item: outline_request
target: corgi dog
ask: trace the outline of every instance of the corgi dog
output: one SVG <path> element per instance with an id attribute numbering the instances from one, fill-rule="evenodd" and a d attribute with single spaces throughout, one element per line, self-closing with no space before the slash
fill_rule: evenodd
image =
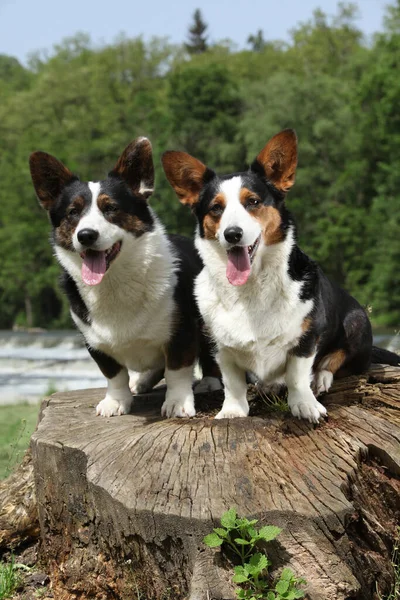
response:
<path id="1" fill-rule="evenodd" d="M 141 393 L 150 389 L 165 375 L 167 390 L 161 413 L 168 417 L 192 417 L 195 413 L 192 385 L 194 365 L 199 356 L 204 378 L 200 385 L 201 391 L 219 388 L 218 368 L 210 351 L 209 343 L 203 334 L 201 322 L 193 292 L 194 280 L 202 268 L 202 262 L 191 240 L 178 236 L 168 236 L 148 202 L 154 188 L 154 169 L 151 144 L 147 138 L 140 137 L 127 146 L 113 169 L 103 181 L 83 182 L 57 159 L 45 152 L 34 152 L 29 159 L 33 184 L 40 203 L 48 212 L 52 226 L 52 244 L 57 258 L 63 269 L 62 284 L 69 300 L 72 318 L 85 339 L 88 350 L 107 380 L 107 393 L 97 406 L 97 414 L 106 417 L 124 414 L 130 411 L 133 392 Z"/>
<path id="2" fill-rule="evenodd" d="M 297 164 L 297 137 L 293 130 L 287 129 L 274 136 L 260 152 L 248 171 L 219 176 L 197 159 L 183 152 L 169 151 L 163 154 L 162 163 L 167 177 L 181 202 L 190 206 L 197 219 L 196 244 L 205 266 L 196 279 L 195 292 L 202 316 L 217 345 L 217 358 L 222 374 L 226 398 L 216 418 L 246 417 L 249 411 L 246 395 L 246 373 L 253 374 L 265 386 L 287 385 L 289 410 L 296 417 L 318 422 L 328 411 L 315 397 L 328 391 L 335 376 L 361 373 L 369 367 L 372 358 L 391 364 L 399 364 L 399 357 L 387 351 L 373 348 L 371 326 L 365 311 L 353 297 L 329 280 L 317 264 L 297 246 L 295 223 L 285 204 L 285 196 L 294 183 Z"/>

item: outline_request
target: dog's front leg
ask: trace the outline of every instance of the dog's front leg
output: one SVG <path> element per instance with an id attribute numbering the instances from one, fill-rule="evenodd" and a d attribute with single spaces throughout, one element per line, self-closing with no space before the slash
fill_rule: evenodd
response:
<path id="1" fill-rule="evenodd" d="M 312 373 L 312 369 L 315 357 L 315 353 L 311 356 L 307 357 L 301 357 L 294 355 L 290 356 L 287 363 L 285 377 L 288 390 L 288 405 L 294 417 L 307 419 L 311 422 L 317 423 L 321 417 L 326 416 L 327 412 L 325 407 L 317 401 L 311 389 Z"/>
<path id="2" fill-rule="evenodd" d="M 101 416 L 108 417 L 119 415 L 127 414 L 130 410 L 132 402 L 132 395 L 129 388 L 129 377 L 128 370 L 117 362 L 113 358 L 102 352 L 93 348 L 88 347 L 89 352 L 99 367 L 103 374 L 107 379 L 107 392 L 105 398 L 96 406 L 96 414 Z"/>
<path id="3" fill-rule="evenodd" d="M 165 379 L 167 387 L 166 398 L 162 406 L 161 413 L 164 416 L 173 418 L 176 417 L 193 417 L 196 413 L 194 403 L 194 397 L 192 388 L 194 375 L 194 363 L 192 365 L 176 369 L 172 369 L 167 366 L 165 370 Z"/>
<path id="4" fill-rule="evenodd" d="M 222 350 L 217 354 L 217 359 L 221 370 L 225 391 L 225 399 L 221 411 L 216 415 L 215 419 L 242 417 L 248 416 L 249 410 L 249 406 L 247 400 L 247 392 L 246 375 L 245 371 L 234 362 L 228 352 Z"/>

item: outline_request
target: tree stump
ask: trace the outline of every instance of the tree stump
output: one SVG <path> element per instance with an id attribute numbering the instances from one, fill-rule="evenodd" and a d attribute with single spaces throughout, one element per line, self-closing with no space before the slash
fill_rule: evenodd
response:
<path id="1" fill-rule="evenodd" d="M 136 598 L 139 590 L 145 599 L 187 598 L 191 600 L 234 599 L 232 572 L 220 552 L 205 548 L 202 538 L 218 525 L 221 515 L 232 506 L 242 516 L 258 518 L 261 524 L 275 524 L 284 530 L 267 550 L 277 572 L 286 565 L 308 581 L 307 596 L 310 600 L 371 600 L 390 591 L 393 580 L 391 550 L 400 515 L 400 369 L 375 365 L 366 375 L 339 380 L 324 399 L 330 418 L 318 426 L 294 419 L 290 414 L 263 412 L 256 402 L 255 415 L 245 419 L 216 421 L 210 416 L 222 401 L 219 396 L 214 406 L 197 403 L 198 417 L 188 420 L 167 420 L 160 418 L 161 391 L 136 398 L 131 415 L 105 419 L 95 416 L 95 405 L 103 397 L 104 389 L 55 394 L 43 404 L 40 423 L 32 439 L 32 448 L 43 553 L 48 560 L 56 598 Z"/>
<path id="2" fill-rule="evenodd" d="M 25 454 L 22 462 L 16 470 L 6 479 L 0 482 L 0 557 L 3 551 L 12 550 L 22 545 L 36 540 L 39 536 L 39 528 L 31 454 L 29 449 Z"/>

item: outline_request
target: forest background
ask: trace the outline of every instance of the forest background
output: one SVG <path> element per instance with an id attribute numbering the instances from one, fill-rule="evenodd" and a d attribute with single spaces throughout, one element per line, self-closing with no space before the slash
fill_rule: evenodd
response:
<path id="1" fill-rule="evenodd" d="M 388 6 L 382 31 L 367 41 L 356 25 L 357 5 L 340 3 L 335 17 L 330 18 L 318 9 L 310 20 L 295 27 L 288 42 L 265 39 L 262 30 L 249 35 L 248 50 L 239 50 L 228 40 L 210 44 L 201 14 L 197 12 L 187 41 L 175 46 L 166 39 L 119 38 L 111 45 L 96 48 L 85 33 L 65 40 L 50 53 L 32 54 L 26 67 L 10 56 L 0 56 L 0 328 L 27 327 L 63 328 L 71 326 L 67 304 L 58 287 L 59 270 L 49 243 L 50 225 L 35 198 L 28 170 L 28 155 L 37 148 L 55 155 L 83 179 L 103 179 L 125 147 L 135 136 L 146 135 L 152 140 L 156 167 L 156 191 L 150 202 L 170 232 L 193 234 L 194 221 L 188 210 L 181 207 L 163 175 L 159 155 L 166 149 L 184 149 L 221 173 L 241 170 L 250 163 L 270 137 L 285 127 L 293 127 L 299 136 L 299 164 L 297 181 L 287 201 L 297 220 L 301 247 L 321 264 L 328 275 L 354 294 L 370 311 L 374 325 L 399 327 L 400 318 L 400 0 Z"/>

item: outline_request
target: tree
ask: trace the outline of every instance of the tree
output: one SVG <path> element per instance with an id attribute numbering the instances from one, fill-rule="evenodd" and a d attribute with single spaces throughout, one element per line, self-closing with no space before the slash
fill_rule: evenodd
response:
<path id="1" fill-rule="evenodd" d="M 263 31 L 262 29 L 259 29 L 256 34 L 252 34 L 248 36 L 247 40 L 247 44 L 251 45 L 251 50 L 254 52 L 258 52 L 262 51 L 265 47 L 267 43 L 264 38 Z"/>
<path id="2" fill-rule="evenodd" d="M 202 15 L 200 9 L 196 9 L 193 15 L 193 24 L 189 28 L 189 32 L 188 36 L 189 40 L 185 45 L 187 51 L 191 54 L 199 54 L 205 52 L 208 48 L 206 31 L 208 26 L 203 20 Z"/>

